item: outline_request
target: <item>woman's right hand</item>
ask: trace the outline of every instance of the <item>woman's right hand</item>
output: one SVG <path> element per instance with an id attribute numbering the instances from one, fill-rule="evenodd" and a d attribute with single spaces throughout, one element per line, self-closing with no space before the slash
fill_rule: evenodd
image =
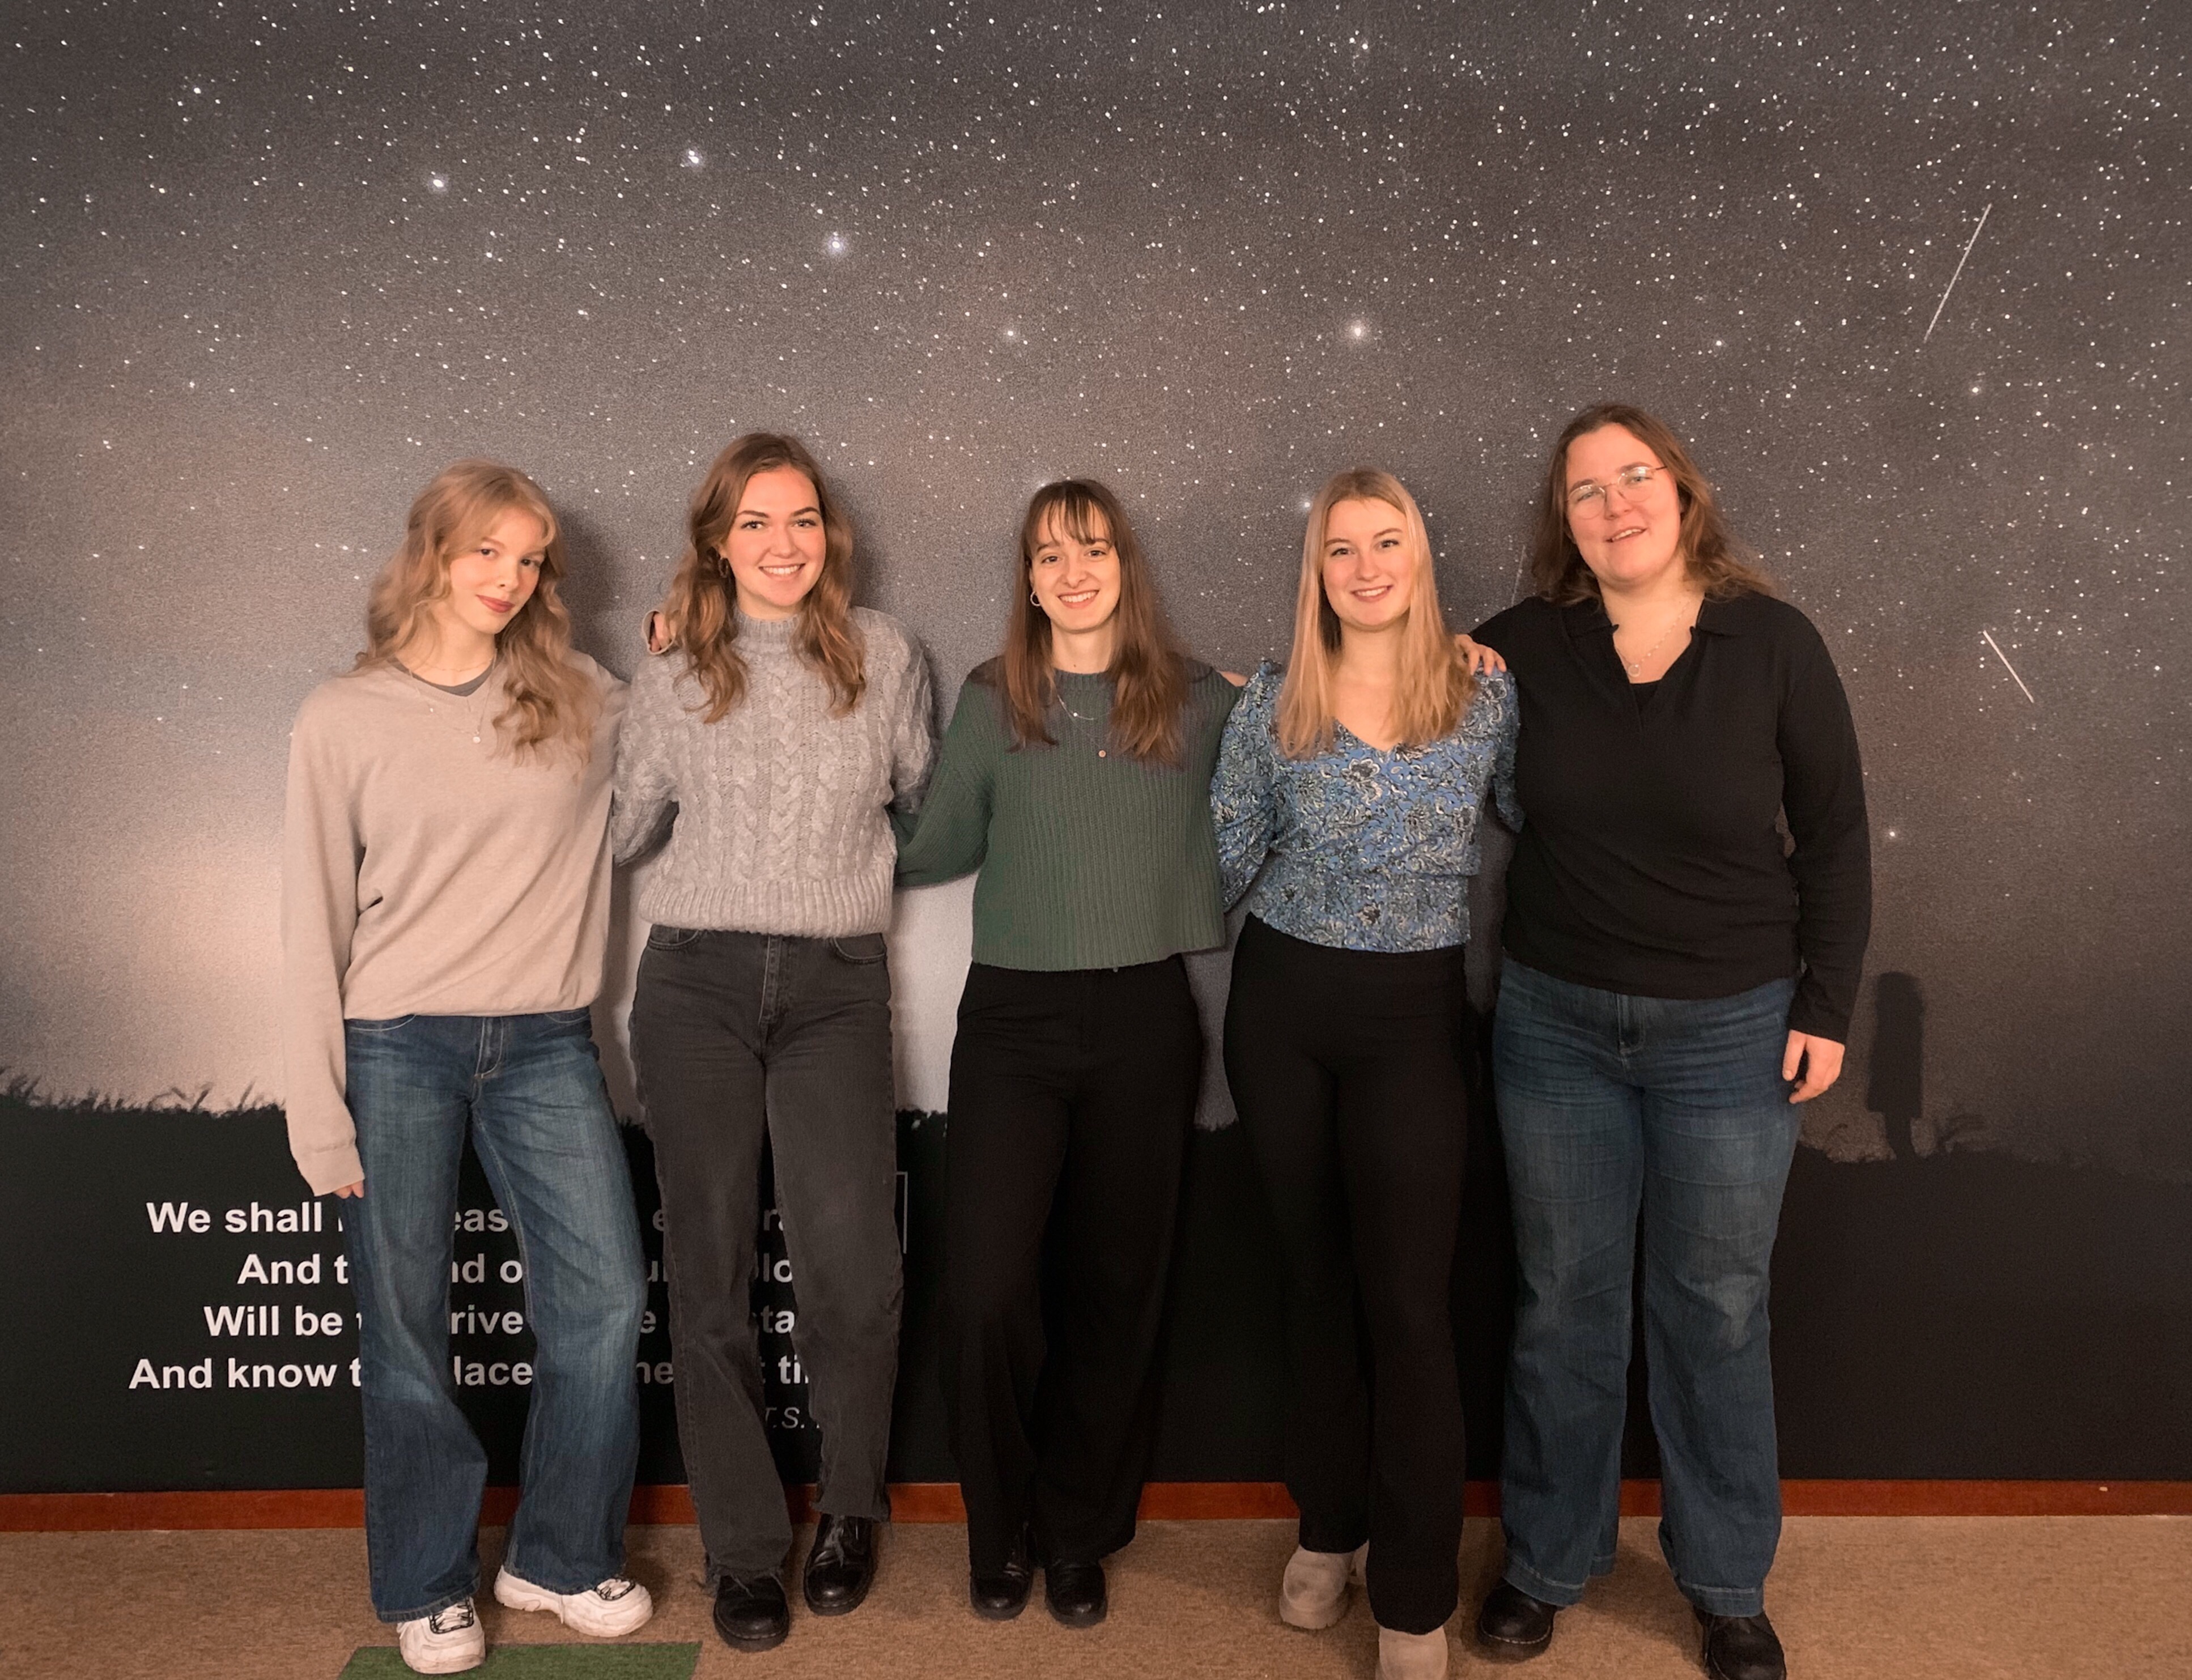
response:
<path id="1" fill-rule="evenodd" d="M 361 1180 L 351 1184 L 337 1187 L 332 1193 L 340 1198 L 351 1199 L 362 1198 L 365 1183 Z"/>
<path id="2" fill-rule="evenodd" d="M 647 645 L 650 653 L 659 655 L 671 650 L 676 644 L 669 633 L 665 616 L 658 609 L 647 613 L 644 624 Z"/>

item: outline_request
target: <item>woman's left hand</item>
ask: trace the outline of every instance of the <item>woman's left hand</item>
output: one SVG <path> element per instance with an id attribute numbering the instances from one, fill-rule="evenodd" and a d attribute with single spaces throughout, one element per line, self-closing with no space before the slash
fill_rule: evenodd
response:
<path id="1" fill-rule="evenodd" d="M 1781 1072 L 1784 1080 L 1799 1081 L 1789 1099 L 1792 1102 L 1805 1102 L 1824 1093 L 1837 1080 L 1842 1067 L 1846 1046 L 1830 1039 L 1791 1030 L 1788 1036 Z"/>
<path id="2" fill-rule="evenodd" d="M 1455 640 L 1457 646 L 1469 663 L 1473 675 L 1481 675 L 1488 671 L 1506 672 L 1507 663 L 1497 651 L 1476 641 L 1466 635 L 1456 634 Z"/>

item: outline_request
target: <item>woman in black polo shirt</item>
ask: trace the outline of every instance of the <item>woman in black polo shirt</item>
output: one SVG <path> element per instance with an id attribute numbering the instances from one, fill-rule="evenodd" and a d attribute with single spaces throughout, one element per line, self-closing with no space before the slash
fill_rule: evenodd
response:
<path id="1" fill-rule="evenodd" d="M 1532 1656 L 1550 1642 L 1554 1616 L 1614 1562 L 1634 1259 L 1641 1217 L 1647 1356 L 1663 1473 L 1662 1548 L 1704 1624 L 1706 1670 L 1723 1680 L 1778 1680 L 1785 1667 L 1762 1601 L 1781 1523 L 1767 1311 L 1769 1260 L 1802 1102 L 1828 1089 L 1840 1073 L 1870 917 L 1869 842 L 1858 746 L 1841 682 L 1817 630 L 1741 555 L 1690 456 L 1664 422 L 1625 405 L 1601 405 L 1573 420 L 1554 448 L 1533 545 L 1537 594 L 1476 632 L 1507 658 L 1521 699 L 1516 785 L 1526 819 L 1510 871 L 1493 1058 L 1521 1271 L 1502 1484 L 1508 1563 L 1479 1620 L 1480 1638 L 1501 1655 Z"/>

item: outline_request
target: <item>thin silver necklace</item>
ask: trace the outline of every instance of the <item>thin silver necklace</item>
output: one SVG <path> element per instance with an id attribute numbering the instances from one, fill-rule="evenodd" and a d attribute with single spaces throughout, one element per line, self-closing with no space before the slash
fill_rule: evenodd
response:
<path id="1" fill-rule="evenodd" d="M 1632 680 L 1677 630 L 1688 628 L 1695 623 L 1694 611 L 1687 623 L 1680 622 L 1670 626 L 1653 643 L 1634 659 L 1622 658 L 1621 661 Z M 1617 633 L 1620 627 L 1618 624 L 1614 628 Z"/>
<path id="2" fill-rule="evenodd" d="M 429 714 L 449 721 L 441 711 L 433 697 L 437 695 L 464 703 L 461 709 L 453 708 L 454 726 L 461 732 L 469 728 L 472 744 L 482 744 L 486 704 L 482 697 L 487 694 L 491 685 L 484 681 L 469 695 L 454 695 L 397 660 L 397 667 L 429 691 L 423 697 Z M 488 670 L 478 675 L 484 679 L 494 669 L 492 660 Z M 463 721 L 465 711 L 470 713 L 470 723 Z"/>
<path id="3" fill-rule="evenodd" d="M 1084 723 L 1094 724 L 1102 720 L 1099 718 L 1079 713 L 1065 698 L 1062 688 L 1057 686 L 1054 680 L 1054 689 L 1056 703 L 1070 716 Z M 1099 747 L 1096 755 L 1100 758 L 1108 758 L 1108 748 Z"/>

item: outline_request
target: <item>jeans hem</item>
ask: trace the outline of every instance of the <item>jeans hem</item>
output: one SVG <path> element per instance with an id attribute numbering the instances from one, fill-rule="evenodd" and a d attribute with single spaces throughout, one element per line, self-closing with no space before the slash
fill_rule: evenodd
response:
<path id="1" fill-rule="evenodd" d="M 1732 1587 L 1709 1587 L 1693 1585 L 1677 1579 L 1676 1585 L 1687 1600 L 1699 1610 L 1710 1615 L 1740 1618 L 1755 1616 L 1764 1614 L 1762 1587 L 1748 1589 Z"/>
<path id="2" fill-rule="evenodd" d="M 623 1567 L 623 1559 L 614 1559 L 597 1574 L 571 1585 L 561 1585 L 552 1575 L 534 1573 L 506 1555 L 499 1567 L 501 1571 L 526 1584 L 541 1591 L 562 1596 L 567 1596 L 590 1592 L 603 1581 L 620 1576 Z"/>
<path id="3" fill-rule="evenodd" d="M 479 1591 L 477 1573 L 470 1586 L 429 1601 L 424 1608 L 395 1612 L 385 1611 L 375 1606 L 376 1617 L 384 1624 L 393 1626 L 404 1622 L 426 1619 L 443 1609 L 476 1597 Z"/>
<path id="4" fill-rule="evenodd" d="M 1558 1608 L 1570 1608 L 1581 1601 L 1585 1583 L 1569 1584 L 1553 1581 L 1510 1557 L 1504 1567 L 1502 1580 L 1533 1598 Z M 1593 1575 L 1607 1574 L 1607 1569 L 1594 1568 Z"/>

